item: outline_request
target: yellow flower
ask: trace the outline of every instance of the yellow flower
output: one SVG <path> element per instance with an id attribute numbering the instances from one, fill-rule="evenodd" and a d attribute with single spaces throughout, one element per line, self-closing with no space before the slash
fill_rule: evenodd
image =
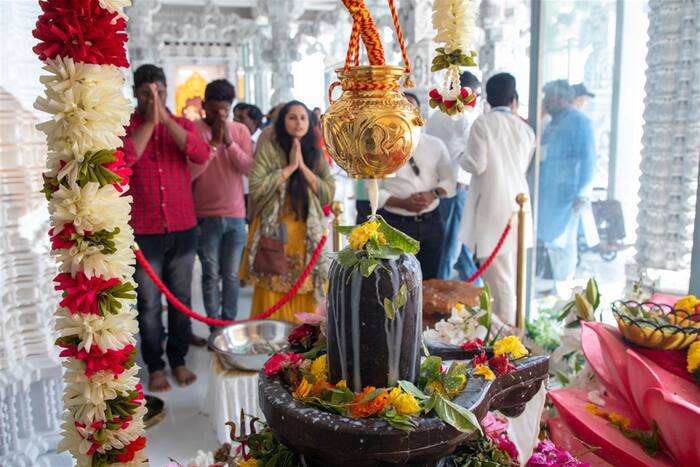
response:
<path id="1" fill-rule="evenodd" d="M 678 310 L 682 310 L 686 311 L 690 313 L 695 313 L 695 308 L 700 302 L 696 297 L 692 295 L 688 295 L 678 300 L 674 306 L 674 309 Z"/>
<path id="2" fill-rule="evenodd" d="M 696 341 L 689 347 L 687 355 L 687 371 L 691 374 L 695 373 L 700 367 L 700 341 Z"/>
<path id="3" fill-rule="evenodd" d="M 394 387 L 389 394 L 389 403 L 394 406 L 396 412 L 400 415 L 413 415 L 420 412 L 421 408 L 417 400 L 410 394 L 402 391 L 400 387 Z"/>
<path id="4" fill-rule="evenodd" d="M 527 356 L 529 353 L 527 350 L 516 336 L 507 336 L 495 343 L 494 348 L 494 353 L 496 356 L 510 354 L 510 358 L 517 359 Z"/>
<path id="5" fill-rule="evenodd" d="M 293 398 L 299 400 L 303 399 L 309 395 L 313 387 L 313 386 L 306 378 L 302 378 L 301 382 L 299 384 L 292 394 Z"/>
<path id="6" fill-rule="evenodd" d="M 258 467 L 259 463 L 259 461 L 252 457 L 247 460 L 245 460 L 238 462 L 238 467 Z"/>
<path id="7" fill-rule="evenodd" d="M 356 227 L 352 231 L 349 237 L 349 241 L 350 247 L 354 250 L 361 250 L 368 241 L 373 238 L 378 243 L 382 245 L 386 244 L 386 240 L 384 236 L 378 229 L 380 225 L 379 222 L 374 221 L 370 221 Z"/>
<path id="8" fill-rule="evenodd" d="M 492 370 L 488 367 L 484 365 L 477 365 L 473 373 L 473 376 L 480 376 L 484 377 L 485 380 L 493 380 L 495 379 L 495 375 Z"/>
<path id="9" fill-rule="evenodd" d="M 347 384 L 346 380 L 342 379 L 335 385 L 337 389 L 338 388 L 347 388 Z"/>
<path id="10" fill-rule="evenodd" d="M 327 367 L 327 356 L 324 354 L 314 360 L 310 367 L 310 371 L 315 378 L 316 382 L 327 381 L 328 374 Z"/>
<path id="11" fill-rule="evenodd" d="M 446 395 L 446 391 L 443 385 L 440 381 L 441 380 L 434 380 L 426 385 L 426 390 L 429 394 L 438 393 L 436 394 Z"/>
<path id="12" fill-rule="evenodd" d="M 587 403 L 585 407 L 587 411 L 594 415 L 599 416 L 603 416 L 606 414 L 600 410 L 598 406 L 592 403 Z"/>
<path id="13" fill-rule="evenodd" d="M 611 412 L 607 414 L 608 420 L 614 425 L 625 430 L 628 429 L 631 424 L 631 420 L 615 412 Z"/>

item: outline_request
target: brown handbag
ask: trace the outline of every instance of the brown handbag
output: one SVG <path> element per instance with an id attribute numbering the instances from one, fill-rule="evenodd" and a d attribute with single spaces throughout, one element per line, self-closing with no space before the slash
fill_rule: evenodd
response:
<path id="1" fill-rule="evenodd" d="M 282 275 L 288 273 L 288 266 L 287 259 L 284 252 L 285 243 L 281 240 L 274 238 L 261 236 L 258 243 L 258 247 L 253 266 L 254 272 L 269 274 Z"/>

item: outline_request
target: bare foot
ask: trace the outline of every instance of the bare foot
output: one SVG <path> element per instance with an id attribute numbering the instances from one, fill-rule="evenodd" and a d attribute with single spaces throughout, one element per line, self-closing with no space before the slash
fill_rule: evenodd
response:
<path id="1" fill-rule="evenodd" d="M 149 378 L 149 383 L 148 387 L 150 392 L 165 392 L 170 390 L 171 388 L 164 370 L 158 370 L 150 373 Z"/>
<path id="2" fill-rule="evenodd" d="M 197 378 L 196 375 L 184 366 L 180 366 L 173 369 L 172 372 L 177 382 L 180 387 L 185 387 L 190 385 L 195 382 Z"/>

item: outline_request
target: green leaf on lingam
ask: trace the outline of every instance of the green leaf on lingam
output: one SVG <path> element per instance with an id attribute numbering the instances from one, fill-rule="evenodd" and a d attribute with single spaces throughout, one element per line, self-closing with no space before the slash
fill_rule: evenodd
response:
<path id="1" fill-rule="evenodd" d="M 463 390 L 467 383 L 468 375 L 468 371 L 465 365 L 461 363 L 454 362 L 450 367 L 446 373 L 441 376 L 441 380 L 444 388 L 448 396 L 452 398 L 456 397 Z"/>
<path id="2" fill-rule="evenodd" d="M 435 401 L 434 410 L 437 416 L 446 423 L 461 431 L 466 432 L 481 431 L 478 421 L 472 412 L 465 408 L 453 402 L 441 395 L 437 394 L 433 394 Z"/>
<path id="3" fill-rule="evenodd" d="M 372 274 L 379 264 L 378 260 L 374 258 L 368 257 L 362 257 L 359 261 L 359 270 L 363 277 L 368 277 Z"/>
<path id="4" fill-rule="evenodd" d="M 411 237 L 397 229 L 391 226 L 380 216 L 376 216 L 375 220 L 379 222 L 378 232 L 382 233 L 386 240 L 386 244 L 391 247 L 398 249 L 407 254 L 417 254 L 420 249 L 420 243 Z"/>
<path id="5" fill-rule="evenodd" d="M 412 396 L 420 401 L 423 401 L 429 398 L 428 396 L 419 389 L 414 384 L 409 381 L 405 380 L 399 380 L 398 383 L 402 390 L 412 395 Z"/>
<path id="6" fill-rule="evenodd" d="M 337 253 L 336 257 L 336 261 L 345 269 L 351 268 L 358 264 L 359 260 L 357 256 L 357 252 L 348 247 L 346 247 Z"/>
<path id="7" fill-rule="evenodd" d="M 89 182 L 94 182 L 102 186 L 121 182 L 122 178 L 103 165 L 114 162 L 118 159 L 114 154 L 114 150 L 109 150 L 105 149 L 94 152 L 90 152 L 86 153 L 78 169 L 78 182 L 81 187 L 85 186 Z"/>
<path id="8" fill-rule="evenodd" d="M 417 424 L 407 415 L 401 415 L 397 413 L 395 408 L 390 405 L 384 409 L 380 415 L 380 417 L 387 421 L 393 428 L 405 431 L 413 431 L 417 428 Z"/>
<path id="9" fill-rule="evenodd" d="M 420 369 L 419 386 L 424 387 L 431 382 L 439 379 L 441 373 L 442 361 L 441 357 L 434 356 L 430 356 L 425 359 L 421 364 Z"/>
<path id="10" fill-rule="evenodd" d="M 383 303 L 384 309 L 386 316 L 389 320 L 393 320 L 395 318 L 396 310 L 394 306 L 394 304 L 389 298 L 385 297 Z"/>

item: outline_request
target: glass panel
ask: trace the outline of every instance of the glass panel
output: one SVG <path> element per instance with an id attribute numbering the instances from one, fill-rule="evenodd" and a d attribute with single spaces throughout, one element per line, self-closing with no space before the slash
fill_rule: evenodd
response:
<path id="1" fill-rule="evenodd" d="M 647 21 L 643 2 L 629 2 L 631 14 L 639 13 L 640 21 L 628 26 L 625 21 L 624 36 L 616 37 L 618 6 L 617 0 L 573 1 L 543 1 L 542 82 L 544 86 L 541 117 L 540 165 L 537 237 L 535 294 L 538 309 L 551 309 L 559 299 L 570 297 L 572 287 L 584 285 L 589 277 L 597 277 L 604 299 L 611 301 L 621 296 L 626 284 L 625 264 L 632 260 L 638 198 L 638 186 L 643 116 L 645 42 Z M 615 46 L 636 33 L 635 47 L 622 47 L 620 61 L 616 63 Z M 627 98 L 619 103 L 625 118 L 615 125 L 615 99 Z M 620 94 L 616 94 L 615 78 L 629 76 Z M 637 92 L 631 97 L 627 85 Z"/>

